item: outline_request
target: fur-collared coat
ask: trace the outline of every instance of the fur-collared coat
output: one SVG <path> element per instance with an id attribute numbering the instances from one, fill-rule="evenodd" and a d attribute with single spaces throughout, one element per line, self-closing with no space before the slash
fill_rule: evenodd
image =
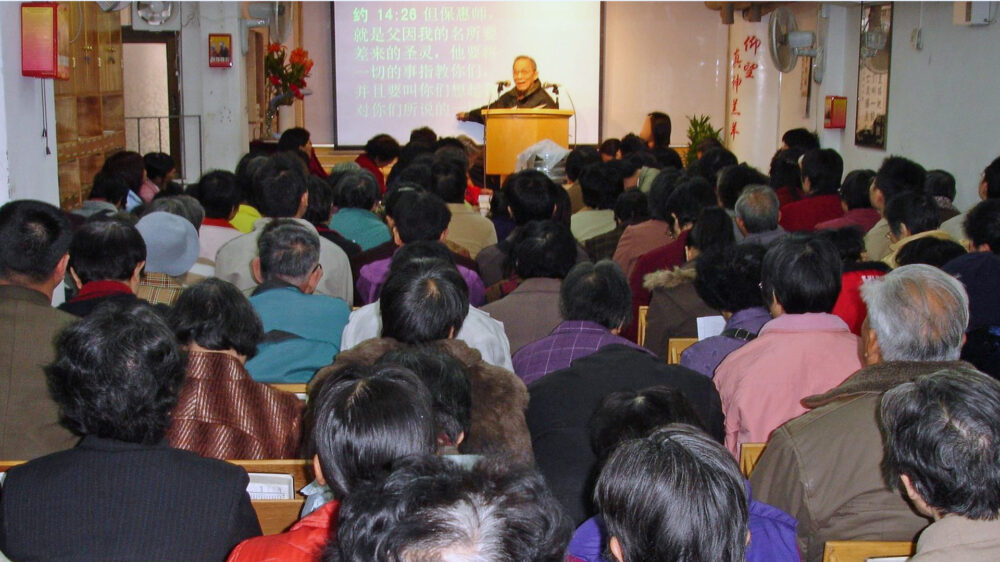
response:
<path id="1" fill-rule="evenodd" d="M 644 346 L 663 358 L 667 357 L 668 342 L 672 338 L 688 338 L 697 337 L 697 317 L 718 316 L 720 312 L 708 306 L 698 295 L 694 285 L 696 260 L 692 260 L 680 267 L 669 270 L 661 270 L 645 275 L 644 286 L 652 295 L 649 306 L 645 341 Z"/>
<path id="2" fill-rule="evenodd" d="M 530 464 L 534 462 L 530 436 L 525 419 L 529 397 L 524 383 L 512 372 L 489 364 L 482 360 L 480 353 L 459 340 L 450 339 L 434 343 L 465 365 L 471 384 L 470 428 L 458 450 L 463 454 L 500 455 L 512 461 Z M 368 340 L 349 350 L 343 351 L 337 356 L 334 364 L 319 370 L 309 385 L 311 391 L 317 383 L 332 372 L 346 364 L 371 365 L 386 353 L 405 345 L 391 338 L 377 338 Z"/>

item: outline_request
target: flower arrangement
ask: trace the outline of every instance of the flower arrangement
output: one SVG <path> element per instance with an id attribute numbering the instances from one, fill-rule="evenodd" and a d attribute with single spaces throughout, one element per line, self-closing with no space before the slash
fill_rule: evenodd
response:
<path id="1" fill-rule="evenodd" d="M 264 63 L 269 90 L 272 94 L 272 101 L 279 100 L 275 105 L 290 105 L 294 98 L 303 99 L 309 92 L 305 89 L 307 84 L 305 78 L 309 77 L 314 61 L 308 57 L 308 51 L 301 48 L 297 48 L 288 53 L 286 47 L 278 43 L 270 43 Z"/>

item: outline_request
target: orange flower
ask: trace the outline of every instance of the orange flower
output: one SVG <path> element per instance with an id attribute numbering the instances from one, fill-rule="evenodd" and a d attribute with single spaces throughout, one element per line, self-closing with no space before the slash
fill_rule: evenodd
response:
<path id="1" fill-rule="evenodd" d="M 281 51 L 283 46 L 279 43 L 271 43 L 268 47 L 268 53 L 276 53 Z"/>
<path id="2" fill-rule="evenodd" d="M 290 53 L 289 58 L 289 64 L 302 64 L 307 60 L 308 56 L 308 52 L 301 48 L 296 48 Z"/>
<path id="3" fill-rule="evenodd" d="M 304 71 L 305 69 L 305 73 L 307 76 L 310 72 L 315 62 L 311 59 L 307 59 L 305 62 Z"/>

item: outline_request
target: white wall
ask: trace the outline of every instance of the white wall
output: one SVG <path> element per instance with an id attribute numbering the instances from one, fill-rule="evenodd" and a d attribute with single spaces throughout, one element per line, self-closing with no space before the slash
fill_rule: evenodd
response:
<path id="1" fill-rule="evenodd" d="M 52 79 L 21 77 L 20 3 L 0 3 L 0 204 L 13 199 L 33 198 L 59 205 L 54 97 Z M 42 89 L 45 90 L 45 109 L 48 116 L 48 127 L 50 154 L 45 154 L 45 143 L 41 136 L 43 122 Z"/>
<path id="2" fill-rule="evenodd" d="M 189 121 L 185 129 L 184 142 L 188 145 L 185 170 L 197 171 L 197 143 L 203 143 L 203 172 L 215 169 L 234 170 L 241 156 L 248 151 L 249 135 L 244 57 L 240 48 L 239 2 L 182 2 L 181 59 L 180 67 L 183 114 L 200 114 L 202 127 L 200 140 L 193 122 Z M 207 47 L 209 33 L 229 33 L 233 39 L 233 66 L 229 68 L 209 68 Z M 196 177 L 188 177 L 187 181 L 197 181 Z"/>

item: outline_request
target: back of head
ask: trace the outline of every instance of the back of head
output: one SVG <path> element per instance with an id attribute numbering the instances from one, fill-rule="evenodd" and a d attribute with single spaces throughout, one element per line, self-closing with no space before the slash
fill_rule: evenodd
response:
<path id="1" fill-rule="evenodd" d="M 921 193 L 902 192 L 896 195 L 887 201 L 884 214 L 892 233 L 898 238 L 902 238 L 904 234 L 901 227 L 905 226 L 911 235 L 934 230 L 940 225 L 940 216 L 937 205 L 932 196 Z"/>
<path id="2" fill-rule="evenodd" d="M 250 359 L 256 355 L 257 346 L 263 336 L 262 323 L 246 296 L 233 285 L 217 278 L 209 278 L 185 289 L 171 307 L 167 319 L 180 344 L 185 346 L 195 343 L 205 349 L 219 351 L 232 350 Z"/>
<path id="3" fill-rule="evenodd" d="M 297 161 L 290 159 L 282 153 L 269 157 L 268 162 L 259 168 L 253 180 L 254 190 L 258 199 L 257 204 L 258 209 L 263 216 L 274 218 L 294 217 L 298 214 L 303 195 L 307 192 L 307 188 L 304 171 Z"/>
<path id="4" fill-rule="evenodd" d="M 143 157 L 139 153 L 132 151 L 120 151 L 113 154 L 106 159 L 101 169 L 104 172 L 120 176 L 127 184 L 130 190 L 137 193 L 142 184 L 145 170 L 145 163 Z"/>
<path id="5" fill-rule="evenodd" d="M 710 307 L 717 310 L 733 313 L 750 308 L 764 306 L 760 289 L 761 271 L 765 248 L 756 244 L 738 244 L 707 251 L 698 258 L 696 265 L 695 289 L 700 298 Z"/>
<path id="6" fill-rule="evenodd" d="M 636 189 L 632 189 L 621 193 L 616 200 L 614 207 L 614 217 L 619 224 L 626 225 L 630 225 L 637 224 L 649 219 L 649 205 L 647 195 Z"/>
<path id="7" fill-rule="evenodd" d="M 343 502 L 334 546 L 327 559 L 342 562 L 381 560 L 400 562 L 427 562 L 457 560 L 468 562 L 486 562 L 498 560 L 513 560 L 528 562 L 557 562 L 562 560 L 572 529 L 560 506 L 537 471 L 524 467 L 510 467 L 484 462 L 466 470 L 439 457 L 424 456 L 401 459 L 385 479 L 367 484 Z"/>
<path id="8" fill-rule="evenodd" d="M 769 168 L 769 185 L 776 190 L 783 188 L 790 190 L 796 197 L 801 188 L 801 171 L 798 164 L 798 158 L 802 155 L 802 151 L 797 149 L 779 149 L 772 158 Z"/>
<path id="9" fill-rule="evenodd" d="M 647 151 L 648 147 L 647 142 L 637 135 L 632 133 L 629 133 L 622 138 L 620 149 L 622 157 L 623 158 L 635 153 Z"/>
<path id="10" fill-rule="evenodd" d="M 694 222 L 704 208 L 713 206 L 717 203 L 713 187 L 707 181 L 700 177 L 694 176 L 680 181 L 664 205 L 664 214 L 668 222 L 675 222 L 676 228 L 681 228 L 685 225 Z"/>
<path id="11" fill-rule="evenodd" d="M 19 200 L 9 202 L 0 207 L 0 279 L 7 282 L 31 284 L 41 283 L 51 278 L 60 261 L 68 252 L 73 236 L 69 219 L 57 208 L 44 202 L 31 200 Z"/>
<path id="12" fill-rule="evenodd" d="M 89 197 L 91 199 L 102 199 L 120 208 L 124 205 L 126 199 L 129 191 L 129 185 L 126 181 L 123 176 L 105 171 L 100 171 L 94 176 L 92 188 Z"/>
<path id="13" fill-rule="evenodd" d="M 989 199 L 1000 198 L 1000 157 L 996 157 L 983 171 L 983 181 L 986 185 L 985 194 L 985 198 Z"/>
<path id="14" fill-rule="evenodd" d="M 368 170 L 361 170 L 354 173 L 349 173 L 342 176 L 337 183 L 334 189 L 337 194 L 336 204 L 342 208 L 354 208 L 368 210 L 372 210 L 378 200 L 379 194 L 379 186 L 373 175 Z"/>
<path id="15" fill-rule="evenodd" d="M 69 266 L 82 283 L 104 280 L 112 280 L 126 282 L 132 277 L 136 267 L 146 259 L 146 245 L 139 231 L 131 223 L 115 218 L 89 221 L 73 234 L 70 252 Z"/>
<path id="16" fill-rule="evenodd" d="M 666 113 L 660 112 L 653 112 L 647 115 L 649 116 L 651 133 L 654 147 L 669 147 L 672 130 L 672 125 L 670 117 Z"/>
<path id="17" fill-rule="evenodd" d="M 382 322 L 382 336 L 392 338 L 405 343 L 424 343 L 445 339 L 458 333 L 468 312 L 469 304 L 469 293 L 467 284 L 453 264 L 436 259 L 418 260 L 407 266 L 392 270 L 381 291 L 379 300 Z"/>
<path id="18" fill-rule="evenodd" d="M 279 279 L 294 285 L 301 285 L 319 265 L 320 243 L 318 235 L 306 227 L 290 219 L 278 219 L 270 222 L 263 230 L 257 242 L 261 274 L 265 282 Z"/>
<path id="19" fill-rule="evenodd" d="M 806 151 L 820 148 L 819 140 L 817 134 L 804 128 L 797 128 L 786 131 L 782 137 L 782 142 L 790 148 L 797 148 Z"/>
<path id="20" fill-rule="evenodd" d="M 310 393 L 308 416 L 314 450 L 319 457 L 323 475 L 335 498 L 342 499 L 363 481 L 376 479 L 388 472 L 393 461 L 411 455 L 432 454 L 436 449 L 431 396 L 420 379 L 409 370 L 395 365 L 366 366 L 352 363 L 330 372 Z"/>
<path id="21" fill-rule="evenodd" d="M 471 385 L 465 366 L 439 346 L 433 345 L 421 345 L 398 348 L 385 354 L 378 360 L 378 364 L 395 364 L 410 370 L 420 378 L 427 388 L 432 399 L 436 432 L 439 440 L 447 445 L 457 445 L 463 434 L 468 434 L 470 426 L 471 392 Z"/>
<path id="22" fill-rule="evenodd" d="M 308 130 L 300 127 L 294 127 L 284 131 L 279 138 L 277 147 L 279 151 L 300 150 L 310 141 L 310 134 Z"/>
<path id="23" fill-rule="evenodd" d="M 965 288 L 957 279 L 932 266 L 919 264 L 900 267 L 882 277 L 870 279 L 861 286 L 861 295 L 867 307 L 869 327 L 877 337 L 883 361 L 946 361 L 958 359 L 969 320 L 969 302 Z"/>
<path id="24" fill-rule="evenodd" d="M 467 183 L 468 160 L 462 150 L 445 148 L 435 153 L 431 167 L 432 175 L 430 191 L 436 194 L 447 203 L 461 203 L 464 199 Z"/>
<path id="25" fill-rule="evenodd" d="M 1000 509 L 1000 426 L 995 422 L 1000 416 L 1000 382 L 969 367 L 955 366 L 891 388 L 883 395 L 879 412 L 884 441 L 882 467 L 886 482 L 892 488 L 903 488 L 900 478 L 905 475 L 914 491 L 940 516 L 955 515 L 975 520 L 995 520 Z"/>
<path id="26" fill-rule="evenodd" d="M 927 172 L 924 188 L 925 193 L 934 197 L 943 197 L 953 202 L 956 195 L 956 180 L 952 174 L 944 170 L 931 170 Z"/>
<path id="27" fill-rule="evenodd" d="M 597 410 L 592 415 L 589 421 L 589 426 L 591 445 L 600 462 L 604 461 L 620 443 L 630 440 L 645 438 L 659 428 L 676 423 L 685 424 L 704 429 L 703 422 L 691 404 L 679 390 L 666 385 L 649 387 L 641 390 L 631 390 L 614 392 L 605 396 Z"/>
<path id="28" fill-rule="evenodd" d="M 595 498 L 611 539 L 620 545 L 622 559 L 628 562 L 643 560 L 704 560 L 735 562 L 744 560 L 748 531 L 748 504 L 743 478 L 731 454 L 702 431 L 687 425 L 675 424 L 659 430 L 645 438 L 626 441 L 613 452 L 601 472 L 597 482 Z"/>
<path id="29" fill-rule="evenodd" d="M 593 322 L 609 329 L 616 329 L 628 324 L 631 318 L 631 293 L 627 278 L 617 264 L 609 260 L 603 260 L 597 263 L 583 262 L 574 266 L 566 276 L 560 290 L 560 314 L 565 321 L 584 321 Z"/>
<path id="30" fill-rule="evenodd" d="M 411 142 L 401 147 L 399 157 L 386 178 L 387 186 L 398 182 L 401 174 L 418 159 L 430 158 L 433 151 L 431 147 L 432 144 L 415 143 Z"/>
<path id="31" fill-rule="evenodd" d="M 198 182 L 196 191 L 198 200 L 202 206 L 207 218 L 228 220 L 239 206 L 242 195 L 237 183 L 236 175 L 230 172 L 221 170 L 213 170 L 203 175 Z"/>
<path id="32" fill-rule="evenodd" d="M 251 206 L 256 208 L 259 204 L 258 195 L 254 181 L 261 169 L 265 167 L 269 161 L 269 157 L 261 154 L 249 153 L 241 158 L 234 172 L 241 195 L 241 203 L 245 202 Z"/>
<path id="33" fill-rule="evenodd" d="M 535 220 L 548 220 L 553 218 L 556 202 L 556 189 L 561 189 L 543 173 L 535 170 L 524 170 L 513 174 L 508 177 L 503 187 L 503 195 L 505 196 L 516 224 L 522 225 Z"/>
<path id="34" fill-rule="evenodd" d="M 875 187 L 882 192 L 885 201 L 887 202 L 899 193 L 923 193 L 926 177 L 926 173 L 923 167 L 915 162 L 899 156 L 888 156 L 882 163 L 876 174 Z"/>
<path id="35" fill-rule="evenodd" d="M 409 143 L 416 144 L 421 144 L 427 146 L 428 148 L 433 146 L 436 142 L 438 138 L 436 132 L 429 127 L 426 126 L 414 129 L 410 132 Z"/>
<path id="36" fill-rule="evenodd" d="M 368 140 L 364 149 L 364 153 L 378 165 L 383 166 L 389 164 L 399 156 L 400 146 L 398 142 L 391 136 L 387 134 L 379 134 Z"/>
<path id="37" fill-rule="evenodd" d="M 302 218 L 317 227 L 327 227 L 331 217 L 335 203 L 334 192 L 334 187 L 327 181 L 313 175 L 308 175 L 306 179 L 308 198 L 308 203 L 305 213 Z"/>
<path id="38" fill-rule="evenodd" d="M 650 154 L 656 162 L 656 167 L 663 168 L 672 168 L 678 170 L 684 169 L 683 162 L 677 152 L 667 146 L 663 147 L 657 147 L 652 149 Z"/>
<path id="39" fill-rule="evenodd" d="M 613 169 L 609 162 L 590 165 L 583 169 L 579 178 L 584 204 L 593 209 L 611 209 L 618 196 L 624 189 L 623 177 Z"/>
<path id="40" fill-rule="evenodd" d="M 703 252 L 709 250 L 728 246 L 735 243 L 735 237 L 733 227 L 733 222 L 726 211 L 719 207 L 705 207 L 700 213 L 686 241 L 686 246 L 696 249 Z"/>
<path id="41" fill-rule="evenodd" d="M 388 191 L 392 191 L 403 185 L 409 185 L 418 187 L 422 190 L 430 190 L 433 184 L 433 176 L 432 167 L 433 157 L 431 153 L 427 152 L 416 157 L 403 168 L 397 168 L 398 162 L 393 168 L 394 173 L 390 172 L 390 177 L 388 180 Z"/>
<path id="42" fill-rule="evenodd" d="M 735 214 L 742 222 L 747 232 L 751 234 L 771 231 L 777 229 L 779 225 L 780 205 L 777 195 L 773 189 L 765 185 L 749 185 L 744 189 L 734 205 Z"/>
<path id="43" fill-rule="evenodd" d="M 57 338 L 55 344 L 55 360 L 45 368 L 50 394 L 59 407 L 62 425 L 77 435 L 89 435 L 133 443 L 153 445 L 161 441 L 170 423 L 170 413 L 175 405 L 185 372 L 185 361 L 172 332 L 160 315 L 144 302 L 128 303 L 106 303 L 82 320 L 66 328 Z"/>
<path id="44" fill-rule="evenodd" d="M 769 306 L 773 297 L 788 314 L 829 313 L 833 308 L 841 290 L 841 262 L 836 248 L 826 239 L 817 236 L 793 235 L 776 242 L 766 253 L 762 266 L 762 290 L 765 301 Z"/>
<path id="45" fill-rule="evenodd" d="M 871 200 L 869 192 L 872 180 L 876 177 L 874 170 L 862 169 L 849 172 L 842 183 L 840 190 L 841 199 L 847 206 L 848 210 L 867 208 L 871 208 Z"/>
<path id="46" fill-rule="evenodd" d="M 619 153 L 621 150 L 621 140 L 616 138 L 609 138 L 601 142 L 598 149 L 600 155 L 609 159 L 613 159 L 617 158 Z"/>
<path id="47" fill-rule="evenodd" d="M 930 237 L 926 237 L 910 241 L 901 248 L 896 256 L 896 261 L 899 266 L 915 264 L 925 264 L 940 268 L 951 260 L 967 253 L 961 245 L 954 241 Z"/>
<path id="48" fill-rule="evenodd" d="M 601 162 L 601 153 L 592 147 L 578 146 L 572 150 L 566 159 L 565 168 L 567 179 L 571 182 L 577 181 L 583 169 L 588 165 Z M 614 151 L 617 152 L 617 146 Z M 615 155 L 611 154 L 612 158 Z"/>
<path id="49" fill-rule="evenodd" d="M 836 249 L 841 260 L 842 265 L 846 266 L 858 262 L 862 259 L 862 254 L 865 250 L 864 238 L 864 234 L 859 228 L 852 226 L 835 229 L 823 230 L 816 233 L 817 236 L 824 238 L 832 243 Z"/>
<path id="50" fill-rule="evenodd" d="M 717 182 L 717 188 L 718 198 L 722 206 L 728 209 L 733 209 L 745 188 L 750 185 L 767 185 L 769 178 L 745 162 L 741 164 L 728 166 L 719 171 Z"/>
<path id="51" fill-rule="evenodd" d="M 678 169 L 668 168 L 660 171 L 652 181 L 648 195 L 649 208 L 651 217 L 658 220 L 667 220 L 664 214 L 664 205 L 676 186 L 677 182 L 681 177 L 683 173 Z"/>
<path id="52" fill-rule="evenodd" d="M 966 235 L 971 242 L 974 248 L 980 248 L 987 244 L 993 253 L 1000 253 L 1000 201 L 988 199 L 979 203 L 968 212 L 963 223 L 963 228 Z"/>
<path id="53" fill-rule="evenodd" d="M 168 154 L 161 152 L 152 152 L 146 154 L 143 158 L 145 171 L 147 176 L 150 180 L 164 180 L 170 171 L 175 169 L 176 165 L 172 157 Z"/>
<path id="54" fill-rule="evenodd" d="M 539 277 L 563 279 L 576 262 L 576 242 L 569 229 L 564 225 L 551 220 L 546 221 L 533 221 L 520 228 L 513 242 L 513 257 L 515 270 L 522 279 Z"/>
<path id="55" fill-rule="evenodd" d="M 843 172 L 843 159 L 834 149 L 814 149 L 806 152 L 802 157 L 801 168 L 803 180 L 808 179 L 810 184 L 809 191 L 810 195 L 821 195 L 836 194 L 840 186 Z"/>
<path id="56" fill-rule="evenodd" d="M 205 212 L 199 201 L 190 195 L 182 194 L 156 198 L 143 208 L 143 216 L 156 212 L 163 212 L 178 216 L 184 219 L 192 225 L 196 231 L 200 228 L 205 216 Z"/>
<path id="57" fill-rule="evenodd" d="M 402 194 L 393 206 L 391 215 L 394 221 L 394 227 L 403 245 L 418 241 L 438 241 L 447 228 L 451 220 L 451 213 L 444 201 L 433 193 L 413 191 Z"/>
<path id="58" fill-rule="evenodd" d="M 717 180 L 719 171 L 726 166 L 735 165 L 739 162 L 733 153 L 722 147 L 716 147 L 707 150 L 695 164 L 695 171 L 704 177 L 710 184 L 714 186 Z"/>

